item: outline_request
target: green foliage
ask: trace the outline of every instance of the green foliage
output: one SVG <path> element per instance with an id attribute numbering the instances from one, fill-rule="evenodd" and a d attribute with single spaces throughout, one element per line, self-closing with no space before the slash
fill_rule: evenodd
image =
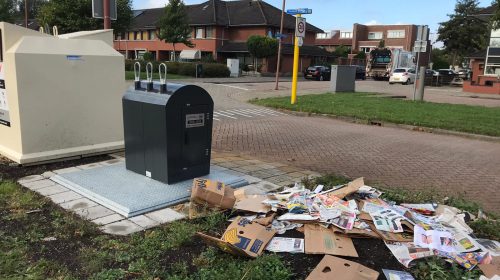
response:
<path id="1" fill-rule="evenodd" d="M 184 62 L 164 62 L 167 66 L 167 72 L 170 78 L 176 79 L 188 77 L 194 77 L 196 72 L 195 65 L 198 63 Z M 229 77 L 230 72 L 226 65 L 222 64 L 214 63 L 202 63 L 203 67 L 203 77 Z M 126 60 L 125 63 L 126 77 L 129 80 L 134 78 L 133 72 L 134 68 L 135 60 Z M 157 61 L 150 61 L 153 65 L 153 71 L 154 79 L 158 79 L 158 68 L 161 62 Z M 145 69 L 147 62 L 143 60 L 142 61 L 138 61 L 141 65 L 141 77 L 144 76 L 145 78 Z"/>
<path id="2" fill-rule="evenodd" d="M 188 17 L 186 8 L 184 4 L 181 0 L 169 0 L 169 4 L 165 6 L 164 12 L 159 21 L 159 28 L 158 39 L 173 44 L 174 55 L 175 55 L 175 44 L 181 43 L 189 47 L 194 47 L 193 43 L 190 40 L 192 30 L 188 23 Z M 174 56 L 174 61 L 177 59 Z"/>
<path id="3" fill-rule="evenodd" d="M 328 190 L 338 185 L 341 185 L 346 183 L 350 181 L 348 178 L 342 176 L 338 176 L 333 174 L 330 174 L 326 175 L 314 178 L 307 178 L 307 177 L 302 179 L 301 182 L 306 188 L 310 190 L 314 190 L 315 189 L 317 185 L 324 185 L 323 191 L 324 190 Z"/>
<path id="4" fill-rule="evenodd" d="M 378 48 L 385 48 L 385 40 L 380 40 L 378 46 Z"/>
<path id="5" fill-rule="evenodd" d="M 150 62 L 154 60 L 153 54 L 150 52 L 145 52 L 143 55 L 143 60 L 147 62 Z"/>
<path id="6" fill-rule="evenodd" d="M 102 28 L 104 20 L 92 18 L 92 0 L 75 0 L 71 1 L 63 0 L 51 0 L 40 8 L 37 16 L 38 22 L 42 25 L 57 26 L 60 34 L 86 30 L 92 30 Z M 112 28 L 117 32 L 122 32 L 126 30 L 130 24 L 132 20 L 131 0 L 117 0 L 117 20 L 112 22 Z"/>
<path id="7" fill-rule="evenodd" d="M 449 69 L 450 63 L 449 64 L 450 58 L 448 54 L 444 49 L 440 49 L 436 48 L 437 49 L 432 49 L 431 57 L 431 61 L 433 64 L 433 69 Z"/>
<path id="8" fill-rule="evenodd" d="M 15 19 L 16 9 L 16 1 L 14 0 L 0 0 L 0 21 L 3 21 L 13 23 L 14 19 Z"/>
<path id="9" fill-rule="evenodd" d="M 28 0 L 28 18 L 35 18 L 39 11 L 42 6 L 48 2 L 48 0 Z M 26 0 L 19 0 L 17 1 L 18 13 L 18 18 L 20 18 L 24 19 L 25 13 L 25 4 Z"/>
<path id="10" fill-rule="evenodd" d="M 437 257 L 424 258 L 425 259 L 418 262 L 416 266 L 411 269 L 413 276 L 418 280 L 459 280 L 478 279 L 481 274 L 479 270 L 466 271 L 460 267 L 455 263 L 451 264 Z"/>
<path id="11" fill-rule="evenodd" d="M 440 23 L 438 40 L 442 41 L 447 51 L 449 51 L 452 55 L 452 63 L 455 65 L 463 59 L 463 57 L 471 53 L 482 49 L 487 46 L 488 32 L 488 27 L 486 22 L 474 16 L 478 11 L 478 0 L 457 0 L 454 14 L 448 15 L 450 20 Z"/>
<path id="12" fill-rule="evenodd" d="M 350 47 L 342 45 L 338 46 L 333 53 L 339 57 L 343 57 L 347 58 L 349 53 L 351 52 L 351 51 Z"/>
<path id="13" fill-rule="evenodd" d="M 362 59 L 366 59 L 366 53 L 363 51 L 361 51 L 357 53 L 354 57 L 355 58 Z"/>
<path id="14" fill-rule="evenodd" d="M 496 9 L 495 10 L 494 14 L 490 17 L 490 28 L 494 30 L 500 28 L 500 0 L 493 0 L 491 4 L 492 5 L 494 5 Z"/>
<path id="15" fill-rule="evenodd" d="M 331 94 L 325 94 L 303 95 L 298 97 L 298 102 L 292 105 L 286 97 L 280 97 L 255 100 L 253 103 L 270 107 L 286 109 L 297 111 L 326 114 L 356 118 L 368 122 L 372 120 L 426 127 L 451 130 L 493 136 L 500 136 L 500 108 L 488 108 L 481 106 L 475 106 L 452 104 L 411 101 L 380 97 L 376 94 L 362 93 L 343 93 Z"/>
<path id="16" fill-rule="evenodd" d="M 247 47 L 249 52 L 252 57 L 257 58 L 264 58 L 277 55 L 278 45 L 279 44 L 277 39 L 272 38 L 265 36 L 255 35 L 251 35 L 247 40 Z"/>
<path id="17" fill-rule="evenodd" d="M 478 219 L 472 222 L 468 225 L 473 229 L 475 235 L 479 237 L 484 238 L 495 240 L 500 240 L 500 225 L 498 220 L 494 220 L 490 219 L 491 220 L 482 219 Z"/>

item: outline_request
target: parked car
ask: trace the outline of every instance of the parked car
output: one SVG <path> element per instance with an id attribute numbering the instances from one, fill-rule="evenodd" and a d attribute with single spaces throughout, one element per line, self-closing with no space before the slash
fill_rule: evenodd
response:
<path id="1" fill-rule="evenodd" d="M 462 69 L 457 72 L 459 73 L 457 73 L 460 78 L 466 79 L 466 80 L 470 78 L 471 73 L 471 69 L 469 69 L 465 68 L 467 69 Z"/>
<path id="2" fill-rule="evenodd" d="M 399 83 L 406 84 L 410 84 L 414 82 L 416 77 L 415 70 L 412 68 L 398 68 L 393 71 L 389 78 L 389 84 Z"/>
<path id="3" fill-rule="evenodd" d="M 309 66 L 304 72 L 304 78 L 309 79 L 315 79 L 319 81 L 328 80 L 330 80 L 331 76 L 331 71 L 329 67 L 323 66 Z"/>
<path id="4" fill-rule="evenodd" d="M 455 76 L 456 74 L 453 70 L 449 69 L 439 69 L 438 72 L 439 76 Z"/>
<path id="5" fill-rule="evenodd" d="M 426 69 L 426 73 L 425 75 L 429 77 L 432 76 L 437 76 L 440 74 L 436 71 L 431 69 Z"/>
<path id="6" fill-rule="evenodd" d="M 356 74 L 355 79 L 359 79 L 364 80 L 366 79 L 366 70 L 365 66 L 357 65 L 356 66 Z"/>

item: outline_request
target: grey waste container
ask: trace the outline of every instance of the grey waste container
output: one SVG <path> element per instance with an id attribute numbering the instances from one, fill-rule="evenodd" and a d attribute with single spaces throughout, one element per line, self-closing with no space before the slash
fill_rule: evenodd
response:
<path id="1" fill-rule="evenodd" d="M 209 174 L 210 170 L 210 164 L 213 112 L 214 103 L 210 96 L 203 88 L 193 85 L 187 85 L 168 83 L 166 87 L 166 93 L 160 93 L 161 84 L 153 82 L 153 90 L 145 91 L 146 84 L 142 83 L 137 89 L 131 87 L 122 98 L 126 164 L 127 169 L 165 183 L 169 184 Z"/>
<path id="2" fill-rule="evenodd" d="M 331 65 L 331 92 L 355 92 L 355 86 L 356 66 L 342 65 Z"/>

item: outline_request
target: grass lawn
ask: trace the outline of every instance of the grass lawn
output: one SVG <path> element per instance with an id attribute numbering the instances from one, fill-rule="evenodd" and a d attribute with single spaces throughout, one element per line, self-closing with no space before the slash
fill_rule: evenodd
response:
<path id="1" fill-rule="evenodd" d="M 434 128 L 492 136 L 500 136 L 500 108 L 491 108 L 476 106 L 411 101 L 391 98 L 382 98 L 378 95 L 366 93 L 339 93 L 335 94 L 325 93 L 326 94 L 298 96 L 296 105 L 290 105 L 290 97 L 282 97 L 252 100 L 251 103 L 259 105 L 296 111 L 327 114 L 352 117 L 363 120 L 371 121 L 372 120 Z"/>
<path id="2" fill-rule="evenodd" d="M 189 79 L 193 77 L 191 77 L 182 75 L 172 74 L 167 74 L 167 82 L 168 80 L 177 79 Z M 134 80 L 135 76 L 134 75 L 134 71 L 125 71 L 125 79 L 128 80 Z M 156 72 L 153 73 L 153 78 L 154 80 L 158 80 L 159 78 L 159 74 Z M 145 72 L 141 72 L 141 79 L 146 79 L 146 74 Z"/>

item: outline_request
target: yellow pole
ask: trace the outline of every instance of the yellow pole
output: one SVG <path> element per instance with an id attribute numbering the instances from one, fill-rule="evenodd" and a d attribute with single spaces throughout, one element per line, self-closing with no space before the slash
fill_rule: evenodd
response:
<path id="1" fill-rule="evenodd" d="M 297 82 L 298 76 L 299 56 L 299 49 L 298 42 L 299 40 L 297 36 L 295 36 L 294 45 L 294 53 L 293 70 L 292 85 L 291 104 L 295 104 L 296 102 L 297 96 Z M 299 15 L 298 13 L 297 17 L 301 17 L 300 13 Z"/>

